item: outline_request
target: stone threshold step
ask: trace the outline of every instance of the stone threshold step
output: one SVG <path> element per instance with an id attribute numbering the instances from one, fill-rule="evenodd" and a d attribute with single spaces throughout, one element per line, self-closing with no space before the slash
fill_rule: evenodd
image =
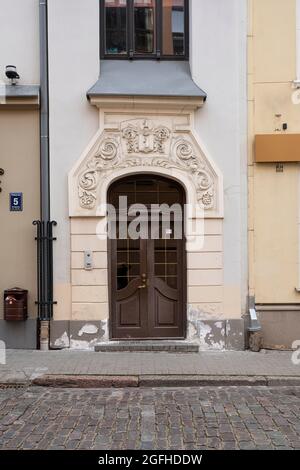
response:
<path id="1" fill-rule="evenodd" d="M 115 341 L 117 342 L 101 343 L 95 345 L 94 350 L 97 352 L 158 352 L 181 353 L 199 353 L 199 346 L 194 343 L 183 342 L 177 341 Z"/>

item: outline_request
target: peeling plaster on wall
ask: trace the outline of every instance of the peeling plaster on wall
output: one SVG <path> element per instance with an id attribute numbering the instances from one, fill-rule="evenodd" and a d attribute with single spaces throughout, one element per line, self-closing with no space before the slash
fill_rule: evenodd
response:
<path id="1" fill-rule="evenodd" d="M 213 349 L 214 350 L 224 350 L 226 345 L 225 338 L 226 340 L 226 330 L 224 322 L 220 321 L 214 322 L 214 318 L 210 315 L 203 314 L 200 310 L 193 309 L 192 307 L 189 307 L 188 314 L 188 335 L 187 340 L 192 341 L 200 345 L 201 350 Z"/>
<path id="2" fill-rule="evenodd" d="M 212 327 L 202 322 L 198 323 L 199 332 L 200 346 L 202 350 L 208 349 L 219 350 L 225 350 L 225 340 L 220 339 L 220 341 L 213 341 L 217 336 Z M 225 331 L 221 322 L 214 323 L 214 327 L 220 330 L 220 335 L 225 336 Z"/>
<path id="3" fill-rule="evenodd" d="M 188 320 L 191 315 L 192 318 L 197 317 L 198 320 L 207 320 L 211 321 L 215 320 L 219 320 L 223 316 L 218 312 L 214 312 L 213 310 L 207 311 L 200 308 L 195 308 L 195 306 L 188 305 Z"/>
<path id="4" fill-rule="evenodd" d="M 197 335 L 198 329 L 197 325 L 198 321 L 203 319 L 202 317 L 202 313 L 198 310 L 194 309 L 193 307 L 189 306 L 188 309 L 188 315 L 187 315 L 189 327 L 191 327 L 192 331 L 196 330 L 195 331 L 196 336 Z"/>
<path id="5" fill-rule="evenodd" d="M 225 324 L 225 333 L 227 337 L 231 336 L 233 338 L 240 337 L 244 335 L 243 331 L 236 331 L 233 329 L 231 327 L 230 321 L 227 320 Z"/>
<path id="6" fill-rule="evenodd" d="M 54 346 L 60 348 L 69 348 L 70 346 L 70 341 L 67 332 L 64 332 L 62 336 L 61 337 L 56 339 L 54 343 Z"/>
<path id="7" fill-rule="evenodd" d="M 189 322 L 188 325 L 187 338 L 188 340 L 198 342 L 198 331 L 196 325 L 191 322 Z"/>
<path id="8" fill-rule="evenodd" d="M 225 349 L 225 341 L 221 341 L 218 343 L 213 343 L 209 346 L 203 346 L 203 350 L 207 349 L 211 350 L 215 350 L 224 351 Z"/>
<path id="9" fill-rule="evenodd" d="M 104 321 L 97 321 L 96 324 L 91 322 L 87 323 L 76 321 L 70 323 L 70 334 L 68 335 L 67 331 L 61 330 L 65 332 L 56 338 L 54 338 L 52 343 L 55 348 L 65 349 L 69 348 L 73 349 L 86 350 L 93 350 L 95 345 L 101 342 L 105 342 L 109 341 L 108 328 L 108 321 L 106 320 Z"/>
<path id="10" fill-rule="evenodd" d="M 189 307 L 188 314 L 188 322 L 187 335 L 189 340 L 193 341 L 197 341 L 198 339 L 198 331 L 197 322 L 199 318 L 199 313 L 191 308 L 192 307 Z"/>
<path id="11" fill-rule="evenodd" d="M 102 320 L 101 322 L 101 326 L 103 333 L 101 340 L 101 342 L 104 341 L 109 341 L 109 333 L 108 320 Z"/>
<path id="12" fill-rule="evenodd" d="M 81 328 L 82 329 L 78 332 L 78 336 L 80 336 L 80 337 L 84 334 L 96 334 L 98 332 L 98 328 L 94 325 L 90 324 L 86 324 L 85 326 Z"/>
<path id="13" fill-rule="evenodd" d="M 204 324 L 203 322 L 199 322 L 198 324 L 198 328 L 199 342 L 202 348 L 208 348 L 208 344 L 207 340 L 212 337 L 212 328 L 208 325 Z"/>
<path id="14" fill-rule="evenodd" d="M 223 338 L 224 337 L 225 339 L 226 333 L 226 322 L 225 324 L 222 322 L 216 322 L 215 326 L 221 330 L 220 332 Z"/>
<path id="15" fill-rule="evenodd" d="M 240 350 L 244 349 L 244 324 L 234 320 L 203 320 L 199 311 L 195 309 L 190 309 L 188 317 L 188 328 L 186 342 L 191 342 L 198 345 L 201 350 Z M 98 344 L 110 344 L 109 331 L 109 320 L 102 320 L 95 323 L 91 322 L 87 323 L 80 321 L 71 322 L 69 326 L 70 330 L 70 341 L 68 336 L 66 326 L 58 325 L 55 330 L 60 333 L 52 339 L 53 348 L 65 349 L 69 348 L 73 349 L 90 351 L 94 350 L 94 346 Z M 54 329 L 52 327 L 52 335 Z"/>
<path id="16" fill-rule="evenodd" d="M 94 350 L 95 345 L 98 343 L 98 339 L 96 338 L 91 341 L 77 340 L 73 340 L 71 337 L 70 342 L 70 347 L 71 349 L 84 350 Z"/>
<path id="17" fill-rule="evenodd" d="M 101 343 L 109 341 L 108 326 L 108 320 L 103 320 L 98 323 L 100 323 L 100 329 L 95 325 L 90 323 L 85 325 L 79 330 L 78 334 L 71 335 L 70 342 L 70 348 L 76 349 L 87 350 L 93 350 L 95 345 Z M 76 337 L 82 337 L 85 335 L 93 335 L 92 339 L 76 339 Z"/>

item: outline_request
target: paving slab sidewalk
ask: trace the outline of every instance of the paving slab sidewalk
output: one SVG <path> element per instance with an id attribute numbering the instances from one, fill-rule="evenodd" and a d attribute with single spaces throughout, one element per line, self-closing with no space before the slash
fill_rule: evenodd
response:
<path id="1" fill-rule="evenodd" d="M 112 386 L 118 386 L 119 382 L 129 384 L 122 377 L 132 378 L 133 386 L 155 386 L 160 383 L 164 386 L 183 385 L 204 385 L 208 384 L 219 385 L 229 384 L 234 385 L 244 384 L 249 385 L 292 385 L 296 383 L 300 384 L 300 365 L 293 364 L 292 357 L 292 352 L 272 351 L 265 351 L 258 353 L 247 351 L 238 352 L 234 351 L 210 351 L 186 354 L 156 353 L 98 353 L 91 351 L 41 351 L 7 350 L 6 355 L 6 364 L 0 365 L 0 384 L 4 385 L 15 384 L 28 384 L 36 380 L 36 384 L 42 384 L 40 377 L 54 377 L 62 383 L 61 376 L 68 376 L 69 380 L 81 376 L 82 384 L 87 378 L 91 381 L 94 375 L 95 384 L 101 386 L 101 377 L 107 384 L 107 376 L 116 377 L 116 383 L 111 382 Z"/>

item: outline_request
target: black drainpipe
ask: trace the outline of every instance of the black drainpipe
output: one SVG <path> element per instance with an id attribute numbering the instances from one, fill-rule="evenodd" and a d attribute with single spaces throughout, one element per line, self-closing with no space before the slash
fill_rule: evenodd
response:
<path id="1" fill-rule="evenodd" d="M 49 329 L 50 321 L 53 316 L 53 274 L 53 233 L 53 227 L 57 223 L 50 220 L 50 187 L 49 154 L 49 97 L 48 74 L 48 4 L 47 0 L 39 0 L 40 42 L 40 187 L 41 209 L 41 219 L 33 222 L 37 229 L 37 284 L 38 298 L 36 303 L 38 307 L 39 331 L 39 342 L 40 348 L 45 350 L 49 348 Z"/>

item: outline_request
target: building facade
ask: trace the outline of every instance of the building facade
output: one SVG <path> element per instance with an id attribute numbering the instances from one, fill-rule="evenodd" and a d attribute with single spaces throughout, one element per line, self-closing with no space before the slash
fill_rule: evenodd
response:
<path id="1" fill-rule="evenodd" d="M 300 61 L 299 57 L 300 45 L 299 34 L 300 16 L 300 1 L 253 1 L 249 2 L 248 106 L 249 139 L 248 156 L 249 206 L 249 287 L 250 303 L 256 307 L 262 327 L 264 347 L 291 349 L 292 345 L 300 336 L 299 313 L 299 140 L 300 122 L 299 87 Z"/>
<path id="2" fill-rule="evenodd" d="M 297 332 L 298 274 L 298 163 L 285 164 L 283 173 L 275 172 L 281 162 L 259 163 L 255 145 L 256 135 L 297 134 L 300 108 L 291 104 L 292 82 L 296 77 L 296 1 L 264 0 L 169 0 L 153 1 L 48 0 L 47 11 L 44 3 L 37 0 L 1 0 L 0 67 L 3 74 L 0 114 L 1 123 L 0 166 L 4 171 L 0 204 L 4 232 L 1 238 L 1 290 L 16 287 L 28 289 L 30 318 L 22 322 L 7 321 L 1 304 L 0 334 L 9 347 L 35 348 L 39 337 L 48 341 L 51 348 L 73 348 L 88 349 L 130 339 L 142 341 L 173 340 L 197 345 L 201 349 L 245 349 L 250 306 L 257 309 L 266 345 L 289 347 L 294 335 L 274 337 L 274 321 L 294 322 L 293 330 Z M 154 204 L 175 204 L 183 210 L 182 235 L 175 239 L 173 224 L 156 238 L 149 234 L 138 239 L 114 237 L 106 233 L 107 203 L 117 208 L 117 232 L 121 226 L 120 196 L 126 197 L 130 204 L 143 204 L 148 216 L 155 215 Z M 53 262 L 47 270 L 47 287 L 43 286 L 43 265 L 36 269 L 36 229 L 32 220 L 54 221 Z M 21 77 L 17 85 L 11 85 L 3 73 L 8 64 L 15 64 Z M 23 193 L 23 212 L 11 212 L 9 202 L 10 193 Z M 48 236 L 46 255 L 51 258 L 52 242 Z M 47 134 L 49 138 L 46 154 L 42 139 Z M 49 211 L 44 203 L 50 186 Z M 277 213 L 271 209 L 275 193 Z M 48 292 L 48 297 L 40 299 L 40 290 Z M 158 215 L 158 230 L 164 230 Z M 275 132 L 274 121 L 281 129 Z M 130 213 L 125 227 L 132 221 Z"/>

